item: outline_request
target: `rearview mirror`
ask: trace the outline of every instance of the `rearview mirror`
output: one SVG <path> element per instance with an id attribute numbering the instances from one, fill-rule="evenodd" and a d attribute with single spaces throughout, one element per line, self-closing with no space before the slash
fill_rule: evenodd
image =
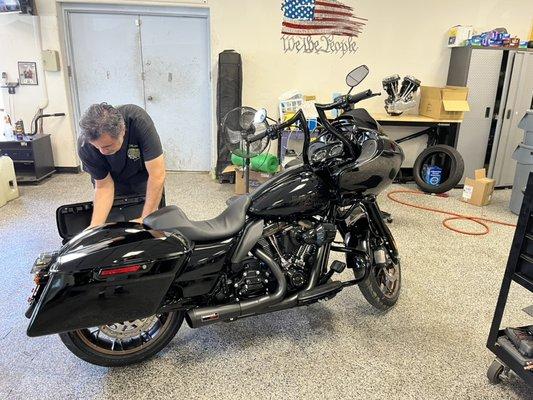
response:
<path id="1" fill-rule="evenodd" d="M 254 125 L 259 125 L 265 122 L 267 116 L 267 112 L 266 109 L 262 108 L 260 109 L 258 109 L 255 113 L 253 123 L 254 121 Z"/>
<path id="2" fill-rule="evenodd" d="M 346 80 L 347 85 L 351 87 L 355 87 L 356 86 L 363 81 L 368 74 L 369 72 L 369 68 L 365 65 L 361 65 L 354 69 L 347 75 Z"/>

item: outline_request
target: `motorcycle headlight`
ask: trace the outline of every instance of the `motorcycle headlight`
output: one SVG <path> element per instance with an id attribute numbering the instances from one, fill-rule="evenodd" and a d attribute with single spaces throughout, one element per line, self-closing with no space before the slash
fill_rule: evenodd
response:
<path id="1" fill-rule="evenodd" d="M 311 161 L 314 163 L 317 163 L 322 161 L 327 157 L 327 153 L 328 154 L 326 149 L 322 149 L 313 153 L 311 157 Z"/>
<path id="2" fill-rule="evenodd" d="M 337 157 L 343 154 L 343 145 L 340 143 L 331 147 L 329 151 L 329 156 L 332 157 Z"/>

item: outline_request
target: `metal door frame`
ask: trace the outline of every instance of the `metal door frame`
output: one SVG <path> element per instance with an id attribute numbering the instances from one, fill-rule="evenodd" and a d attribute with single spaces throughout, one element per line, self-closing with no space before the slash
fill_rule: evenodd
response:
<path id="1" fill-rule="evenodd" d="M 209 84 L 208 96 L 209 112 L 210 117 L 208 130 L 211 136 L 211 147 L 210 151 L 211 169 L 213 168 L 216 140 L 213 131 L 213 122 L 216 117 L 214 113 L 213 98 L 214 89 L 211 77 L 212 62 L 211 47 L 211 32 L 210 9 L 206 6 L 202 6 L 207 0 L 198 0 L 200 4 L 152 5 L 140 5 L 128 4 L 120 5 L 89 3 L 72 3 L 67 1 L 59 3 L 58 11 L 60 44 L 63 45 L 67 71 L 65 78 L 68 89 L 67 97 L 73 111 L 74 132 L 75 140 L 77 142 L 79 121 L 81 116 L 81 111 L 79 107 L 79 98 L 75 76 L 73 51 L 69 18 L 71 13 L 107 14 L 149 16 L 201 18 L 206 20 L 207 58 L 208 62 L 206 79 Z"/>

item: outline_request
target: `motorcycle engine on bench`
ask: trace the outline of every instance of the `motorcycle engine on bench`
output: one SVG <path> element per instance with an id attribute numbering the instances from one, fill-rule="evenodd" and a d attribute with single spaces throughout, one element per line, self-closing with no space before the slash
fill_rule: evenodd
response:
<path id="1" fill-rule="evenodd" d="M 336 228 L 334 224 L 317 221 L 305 221 L 292 224 L 281 222 L 276 222 L 266 226 L 258 245 L 281 266 L 286 278 L 289 293 L 303 289 L 308 282 L 311 267 L 314 261 L 317 249 L 321 246 L 334 240 L 336 233 Z M 233 290 L 232 298 L 243 299 L 254 297 L 275 291 L 277 285 L 276 281 L 268 267 L 254 257 L 250 257 L 238 265 L 232 267 L 235 274 L 229 283 Z"/>

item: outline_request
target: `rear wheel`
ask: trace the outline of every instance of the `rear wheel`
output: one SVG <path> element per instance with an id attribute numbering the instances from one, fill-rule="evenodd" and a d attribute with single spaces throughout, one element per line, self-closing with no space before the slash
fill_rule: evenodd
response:
<path id="1" fill-rule="evenodd" d="M 401 271 L 400 262 L 394 262 L 386 251 L 386 262 L 382 264 L 373 264 L 367 278 L 358 285 L 364 297 L 371 305 L 380 310 L 385 311 L 389 309 L 395 305 L 399 297 L 401 286 Z"/>
<path id="2" fill-rule="evenodd" d="M 184 312 L 171 312 L 155 315 L 145 318 L 78 330 L 59 334 L 62 341 L 68 349 L 78 357 L 92 364 L 109 367 L 124 366 L 140 362 L 156 354 L 170 342 L 180 328 L 184 318 Z"/>

